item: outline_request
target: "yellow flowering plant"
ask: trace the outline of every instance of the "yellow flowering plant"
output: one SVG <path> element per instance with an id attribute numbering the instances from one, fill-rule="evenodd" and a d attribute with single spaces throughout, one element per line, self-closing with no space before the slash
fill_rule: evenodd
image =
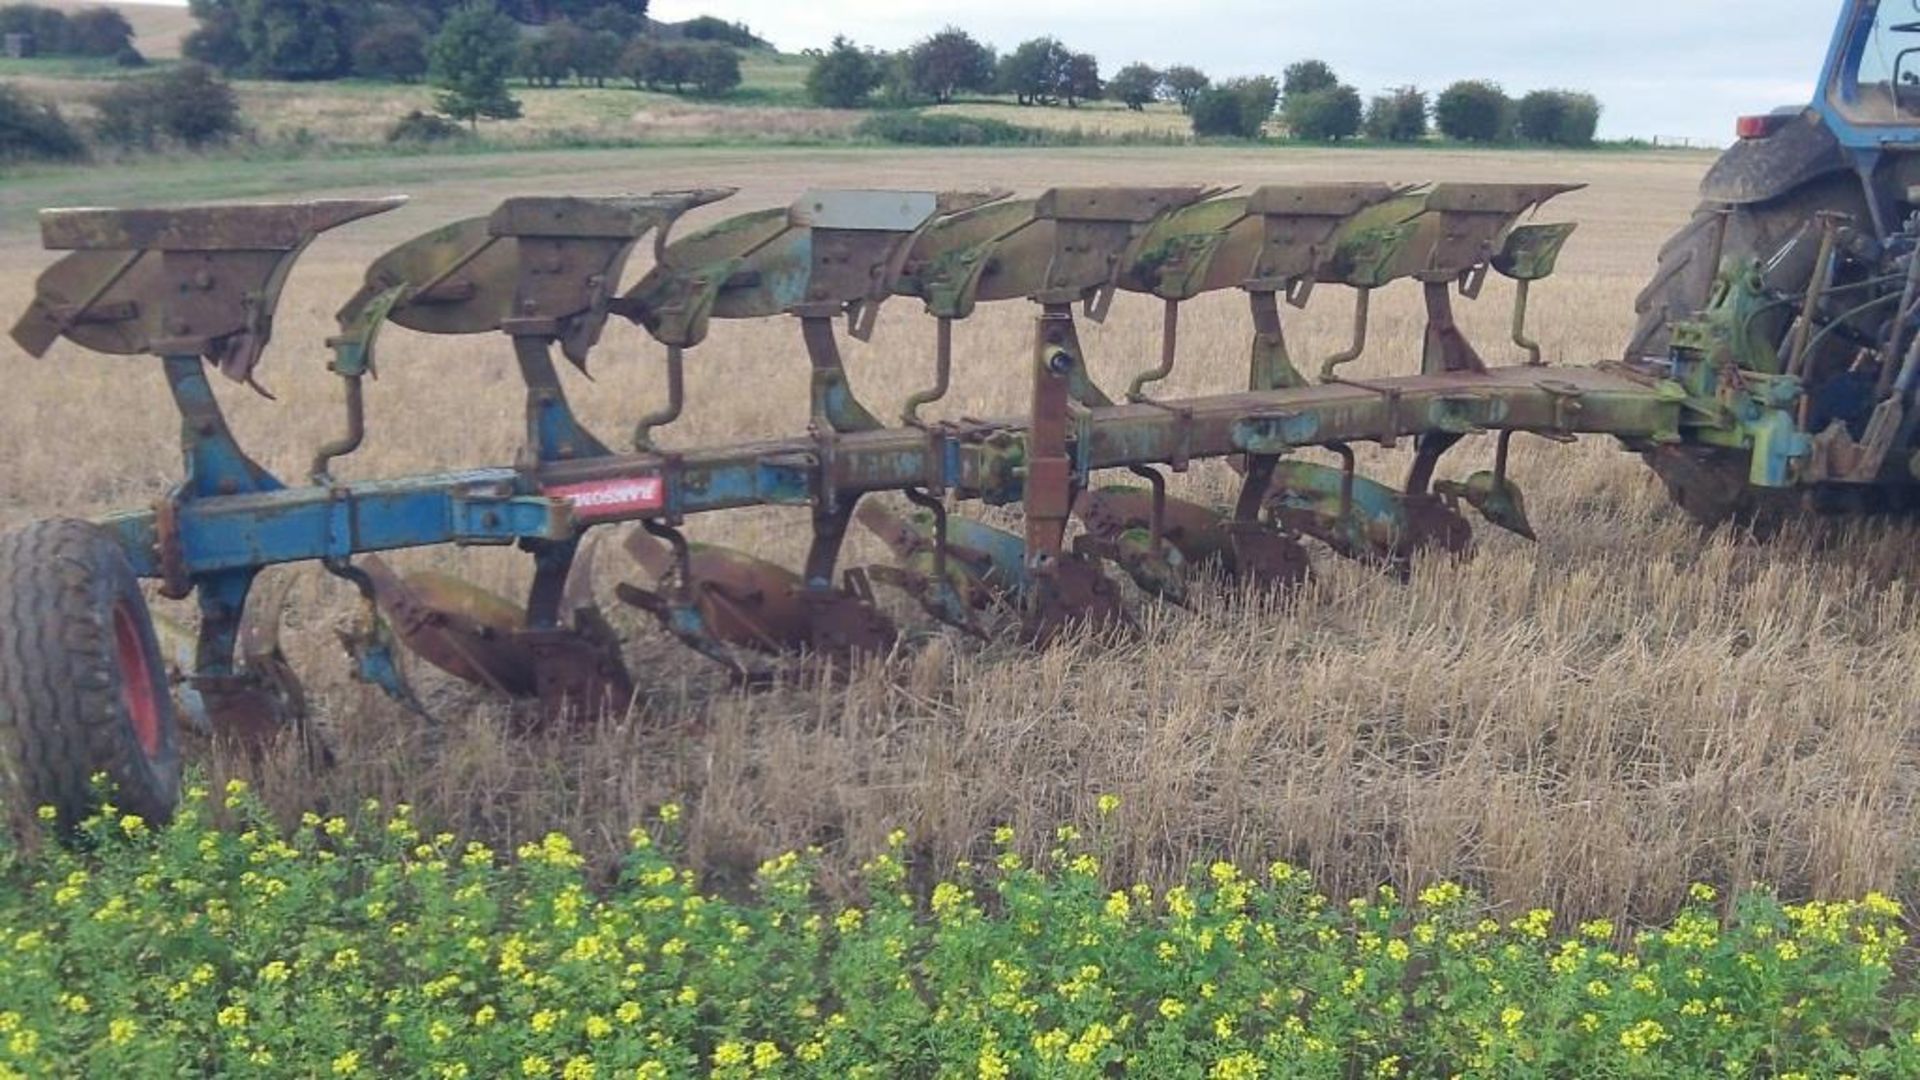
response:
<path id="1" fill-rule="evenodd" d="M 1494 912 L 1462 884 L 1441 882 L 1329 904 L 1299 867 L 1209 862 L 1163 894 L 1107 876 L 1099 822 L 1120 807 L 1097 802 L 1084 828 L 1055 831 L 1051 858 L 928 867 L 903 833 L 871 855 L 854 905 L 826 901 L 814 850 L 778 854 L 762 863 L 749 888 L 709 894 L 679 858 L 674 806 L 637 825 L 614 877 L 597 876 L 569 837 L 541 836 L 504 855 L 432 830 L 402 806 L 278 825 L 243 784 L 211 797 L 199 792 L 166 828 L 108 813 L 85 825 L 86 845 L 0 846 L 0 1077 L 174 1075 L 508 1077 L 1183 1077 L 1920 1076 L 1920 1010 L 1901 904 L 1886 895 L 1784 904 L 1764 891 L 1693 890 L 1671 922 L 1638 929 L 1603 919 L 1571 924 L 1545 908 Z M 1012 832 L 981 839 L 980 852 L 1008 854 Z"/>

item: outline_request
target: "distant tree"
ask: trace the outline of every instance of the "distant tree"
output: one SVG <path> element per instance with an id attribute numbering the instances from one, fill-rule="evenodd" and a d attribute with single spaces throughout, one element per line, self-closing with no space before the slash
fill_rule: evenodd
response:
<path id="1" fill-rule="evenodd" d="M 1062 97 L 1074 54 L 1052 36 L 1027 40 L 1000 60 L 996 76 L 997 87 L 1004 93 L 1013 94 L 1020 105 L 1050 104 Z"/>
<path id="2" fill-rule="evenodd" d="M 660 46 L 650 39 L 642 37 L 628 42 L 621 55 L 618 66 L 619 74 L 632 82 L 635 89 L 654 88 L 656 84 L 649 83 L 648 78 L 654 66 L 653 54 Z"/>
<path id="3" fill-rule="evenodd" d="M 768 48 L 769 43 L 752 32 L 745 22 L 730 22 L 711 16 L 699 16 L 685 22 L 679 27 L 680 35 L 690 41 L 710 41 L 722 43 L 741 49 Z"/>
<path id="4" fill-rule="evenodd" d="M 1339 85 L 1339 81 L 1331 66 L 1315 58 L 1296 62 L 1287 66 L 1283 73 L 1281 84 L 1283 96 L 1289 96 L 1333 89 Z"/>
<path id="5" fill-rule="evenodd" d="M 1522 97 L 1513 109 L 1516 136 L 1526 141 L 1569 146 L 1583 146 L 1592 144 L 1599 117 L 1599 103 L 1592 95 L 1562 90 L 1542 90 L 1531 92 Z"/>
<path id="6" fill-rule="evenodd" d="M 1313 141 L 1334 141 L 1359 134 L 1363 118 L 1363 106 L 1357 90 L 1341 83 L 1329 65 L 1317 60 L 1306 60 L 1289 65 L 1284 74 L 1281 113 L 1290 133 L 1294 138 Z"/>
<path id="7" fill-rule="evenodd" d="M 911 48 L 889 52 L 875 51 L 874 59 L 881 76 L 880 82 L 873 94 L 870 103 L 885 109 L 901 109 L 934 103 L 934 96 L 918 88 L 913 77 Z"/>
<path id="8" fill-rule="evenodd" d="M 687 83 L 693 80 L 698 44 L 684 42 L 670 42 L 659 45 L 651 55 L 652 68 L 650 84 L 656 88 L 662 85 L 670 85 L 675 93 L 683 93 Z"/>
<path id="9" fill-rule="evenodd" d="M 249 48 L 242 36 L 240 11 L 232 0 L 189 0 L 189 9 L 199 25 L 182 40 L 182 52 L 185 57 L 211 66 L 223 72 L 239 72 L 248 67 L 250 57 Z"/>
<path id="10" fill-rule="evenodd" d="M 190 62 L 165 73 L 120 80 L 96 99 L 95 132 L 103 141 L 127 147 L 152 148 L 167 140 L 194 149 L 225 141 L 240 132 L 240 115 L 237 100 L 230 86 L 218 78 L 208 66 Z"/>
<path id="11" fill-rule="evenodd" d="M 1210 86 L 1210 78 L 1198 69 L 1187 65 L 1173 65 L 1163 73 L 1163 93 L 1185 113 L 1191 113 L 1196 98 Z"/>
<path id="12" fill-rule="evenodd" d="M 348 45 L 348 11 L 333 0 L 246 0 L 235 4 L 241 14 L 240 35 L 247 57 L 245 72 L 267 78 L 301 81 L 336 78 L 350 71 L 351 57 Z"/>
<path id="13" fill-rule="evenodd" d="M 517 39 L 512 71 L 532 86 L 556 87 L 573 73 L 576 58 L 575 51 L 582 35 L 571 23 L 559 22 L 522 35 Z"/>
<path id="14" fill-rule="evenodd" d="M 1568 146 L 1591 146 L 1595 140 L 1603 107 L 1597 97 L 1589 93 L 1579 92 L 1565 92 L 1567 96 L 1566 111 L 1559 134 L 1559 143 Z"/>
<path id="15" fill-rule="evenodd" d="M 0 6 L 0 35 L 17 33 L 31 35 L 36 53 L 42 55 L 61 55 L 69 52 L 70 23 L 67 14 L 61 10 L 29 3 Z"/>
<path id="16" fill-rule="evenodd" d="M 132 47 L 133 30 L 126 17 L 117 9 L 105 7 L 85 7 L 74 12 L 66 18 L 67 33 L 66 52 L 92 57 L 112 57 Z"/>
<path id="17" fill-rule="evenodd" d="M 1457 141 L 1492 142 L 1506 137 L 1510 126 L 1511 102 L 1497 84 L 1478 80 L 1463 80 L 1450 85 L 1437 99 L 1434 110 L 1435 122 L 1442 134 Z"/>
<path id="18" fill-rule="evenodd" d="M 428 35 L 418 20 L 403 9 L 390 7 L 382 9 L 354 40 L 352 51 L 353 73 L 361 77 L 411 83 L 426 74 Z"/>
<path id="19" fill-rule="evenodd" d="M 1103 95 L 1105 88 L 1100 76 L 1097 59 L 1091 53 L 1071 53 L 1064 71 L 1059 91 L 1069 107 L 1077 107 L 1081 101 L 1099 100 Z"/>
<path id="20" fill-rule="evenodd" d="M 836 36 L 830 49 L 816 60 L 806 79 L 806 90 L 810 100 L 819 105 L 838 108 L 856 108 L 865 105 L 873 91 L 880 85 L 884 75 L 881 64 L 873 55 L 842 36 Z"/>
<path id="21" fill-rule="evenodd" d="M 1351 86 L 1341 85 L 1334 88 L 1292 95 L 1287 98 L 1284 113 L 1288 129 L 1294 138 L 1313 141 L 1335 141 L 1357 135 L 1362 128 L 1363 108 L 1359 92 Z"/>
<path id="22" fill-rule="evenodd" d="M 738 87 L 742 80 L 742 75 L 739 56 L 735 49 L 724 44 L 710 43 L 696 47 L 691 70 L 692 81 L 698 94 L 705 97 L 719 97 Z"/>
<path id="23" fill-rule="evenodd" d="M 646 4 L 642 3 L 639 13 L 615 4 L 603 3 L 590 11 L 578 21 L 578 25 L 590 32 L 605 32 L 613 34 L 623 46 L 627 42 L 646 33 L 648 24 L 644 13 Z"/>
<path id="24" fill-rule="evenodd" d="M 1163 78 L 1161 73 L 1146 63 L 1132 63 L 1122 68 L 1108 81 L 1107 90 L 1110 97 L 1122 103 L 1130 110 L 1143 111 L 1146 105 L 1156 99 L 1161 90 Z"/>
<path id="25" fill-rule="evenodd" d="M 1231 79 L 1204 91 L 1196 98 L 1190 115 L 1194 133 L 1200 136 L 1224 136 L 1251 139 L 1260 137 L 1265 123 L 1272 115 L 1279 97 L 1279 87 L 1272 78 L 1260 77 Z"/>
<path id="26" fill-rule="evenodd" d="M 31 160 L 69 161 L 86 158 L 86 147 L 76 132 L 55 106 L 35 99 L 13 86 L 0 83 L 0 162 Z"/>
<path id="27" fill-rule="evenodd" d="M 507 77 L 514 67 L 516 27 L 512 20 L 493 8 L 473 6 L 464 8 L 448 18 L 433 41 L 429 53 L 431 83 L 439 90 L 434 104 L 437 110 L 455 119 L 468 121 L 476 130 L 479 118 L 512 119 L 521 115 L 520 103 L 508 92 Z"/>
<path id="28" fill-rule="evenodd" d="M 1373 97 L 1369 103 L 1363 129 L 1369 138 L 1385 142 L 1414 142 L 1425 138 L 1428 132 L 1428 103 L 1426 94 L 1415 87 L 1407 86 L 1393 89 L 1384 94 Z"/>
<path id="29" fill-rule="evenodd" d="M 909 84 L 914 91 L 941 103 L 950 102 L 959 91 L 985 92 L 991 88 L 994 77 L 995 57 L 993 51 L 956 27 L 949 26 L 916 44 L 906 53 L 905 64 Z"/>
<path id="30" fill-rule="evenodd" d="M 577 79 L 584 83 L 590 83 L 596 87 L 604 87 L 606 80 L 617 76 L 623 43 L 619 36 L 610 31 L 590 31 L 582 27 L 577 30 L 572 57 L 572 69 Z"/>

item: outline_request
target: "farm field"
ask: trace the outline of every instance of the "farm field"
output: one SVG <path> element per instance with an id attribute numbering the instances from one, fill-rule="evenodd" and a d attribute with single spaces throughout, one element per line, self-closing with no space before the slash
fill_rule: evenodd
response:
<path id="1" fill-rule="evenodd" d="M 341 761 L 312 774 L 292 749 L 263 765 L 213 760 L 204 782 L 245 774 L 282 815 L 408 801 L 423 824 L 508 849 L 557 829 L 600 866 L 622 857 L 631 827 L 664 803 L 682 806 L 685 856 L 715 889 L 740 886 L 767 857 L 818 844 L 828 887 L 856 888 L 858 867 L 900 830 L 904 858 L 937 874 L 962 859 L 987 860 L 1004 825 L 1029 859 L 1044 854 L 1060 822 L 1091 820 L 1100 795 L 1115 795 L 1103 863 L 1115 882 L 1172 882 L 1197 862 L 1287 860 L 1334 897 L 1459 880 L 1508 913 L 1545 905 L 1572 919 L 1665 920 L 1696 883 L 1771 883 L 1788 896 L 1914 895 L 1916 748 L 1906 720 L 1920 703 L 1920 635 L 1905 575 L 1910 525 L 1795 526 L 1769 544 L 1696 531 L 1633 458 L 1595 439 L 1573 447 L 1521 441 L 1514 458 L 1540 544 L 1483 530 L 1477 559 L 1422 561 L 1410 585 L 1325 557 L 1307 589 L 1260 604 L 1203 591 L 1190 611 L 1145 607 L 1137 641 L 1076 643 L 1042 654 L 926 632 L 896 659 L 848 682 L 743 695 L 644 620 L 608 601 L 642 688 L 632 713 L 566 736 L 509 737 L 505 709 L 415 664 L 432 724 L 347 681 L 332 634 L 355 616 L 347 592 L 313 569 L 296 569 L 288 641 Z M 1536 290 L 1533 328 L 1556 363 L 1616 356 L 1659 242 L 1687 216 L 1705 155 L 1117 149 L 894 153 L 871 150 L 660 149 L 297 162 L 158 163 L 139 169 L 30 174 L 0 189 L 0 311 L 21 311 L 42 265 L 30 215 L 36 206 L 412 192 L 410 207 L 324 236 L 288 282 L 261 380 L 279 400 L 224 386 L 235 428 L 265 466 L 293 476 L 341 422 L 321 343 L 366 263 L 397 241 L 523 192 L 602 193 L 725 183 L 743 190 L 711 216 L 785 202 L 810 186 L 959 187 L 1193 181 L 1249 184 L 1324 179 L 1589 181 L 1543 215 L 1581 222 L 1556 278 Z M 61 348 L 33 362 L 9 344 L 0 422 L 0 524 L 149 503 L 173 478 L 175 421 L 151 367 Z M 355 477 L 512 460 L 522 404 L 504 340 L 424 338 L 395 329 L 384 338 L 366 448 L 339 471 Z M 670 448 L 801 431 L 807 374 L 796 325 L 723 323 L 689 360 L 688 416 L 663 434 Z M 1023 405 L 1029 312 L 1005 303 L 957 327 L 956 388 L 940 415 L 1001 416 Z M 635 328 L 614 326 L 573 396 L 588 424 L 614 434 L 661 400 L 661 350 Z M 847 346 L 854 385 L 882 415 L 929 379 L 932 327 L 905 303 L 893 303 L 871 344 Z M 1225 390 L 1243 378 L 1248 329 L 1234 298 L 1212 296 L 1185 309 L 1176 391 Z M 1103 385 L 1152 364 L 1158 311 L 1124 294 L 1107 324 L 1082 331 Z M 798 565 L 801 512 L 764 511 L 693 521 L 690 534 Z M 1379 302 L 1365 375 L 1408 370 L 1418 359 L 1417 294 L 1392 288 Z M 1349 308 L 1331 288 L 1289 326 L 1296 357 L 1318 357 L 1344 345 Z M 521 567 L 491 552 L 433 551 L 394 560 L 449 570 L 511 594 Z M 1493 363 L 1519 359 L 1504 342 L 1510 294 L 1496 282 L 1463 321 Z M 1196 466 L 1175 492 L 1218 500 L 1229 488 L 1225 466 Z M 1406 449 L 1361 449 L 1363 470 L 1391 480 L 1411 457 Z M 1451 454 L 1447 471 L 1477 468 L 1490 444 Z M 882 558 L 862 537 L 845 565 Z M 607 552 L 601 584 L 624 571 Z"/>

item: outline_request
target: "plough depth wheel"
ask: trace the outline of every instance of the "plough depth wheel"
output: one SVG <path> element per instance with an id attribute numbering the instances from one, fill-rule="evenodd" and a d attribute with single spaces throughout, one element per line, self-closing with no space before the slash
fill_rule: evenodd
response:
<path id="1" fill-rule="evenodd" d="M 121 546 L 100 527 L 80 521 L 56 520 L 36 523 L 0 537 L 0 738 L 9 744 L 0 759 L 8 795 L 31 807 L 54 806 L 61 828 L 71 830 L 97 806 L 93 776 L 104 773 L 115 805 L 157 824 L 170 818 L 181 784 L 182 757 L 165 668 L 144 597 Z"/>

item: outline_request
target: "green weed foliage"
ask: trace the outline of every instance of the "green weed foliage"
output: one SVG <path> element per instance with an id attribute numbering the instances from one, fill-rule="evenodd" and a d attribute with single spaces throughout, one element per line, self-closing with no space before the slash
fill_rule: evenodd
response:
<path id="1" fill-rule="evenodd" d="M 902 832 L 864 868 L 857 905 L 827 902 L 808 851 L 772 859 L 736 897 L 705 894 L 677 854 L 678 806 L 636 830 L 618 874 L 595 874 L 559 834 L 507 856 L 445 834 L 425 835 L 408 808 L 367 805 L 349 818 L 309 815 L 294 829 L 280 829 L 238 781 L 221 794 L 194 789 L 176 822 L 161 830 L 107 808 L 72 851 L 50 844 L 0 848 L 0 1076 L 803 1077 L 807 1076 L 1500 1077 L 1912 1076 L 1920 1073 L 1920 1005 L 1894 970 L 1906 946 L 1899 905 L 1883 896 L 1786 906 L 1759 890 L 1726 902 L 1705 885 L 1671 925 L 1630 934 L 1604 922 L 1567 927 L 1545 910 L 1497 921 L 1460 886 L 1440 882 L 1407 899 L 1387 889 L 1340 906 L 1317 894 L 1305 872 L 1283 863 L 1254 869 L 1216 862 L 1164 894 L 1105 882 L 1099 861 L 1112 798 L 1084 829 L 1063 828 L 1045 865 L 1025 865 L 1003 829 L 981 865 L 919 866 Z"/>

